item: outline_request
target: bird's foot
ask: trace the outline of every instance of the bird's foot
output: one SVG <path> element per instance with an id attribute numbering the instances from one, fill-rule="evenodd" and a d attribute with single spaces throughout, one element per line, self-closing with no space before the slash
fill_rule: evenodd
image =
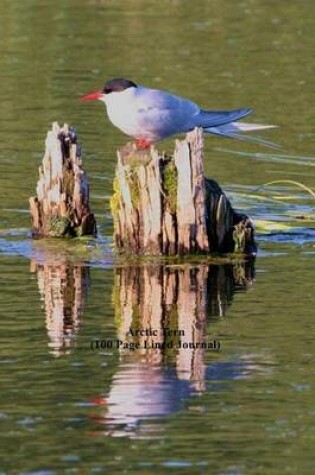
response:
<path id="1" fill-rule="evenodd" d="M 93 403 L 93 404 L 98 406 L 107 405 L 107 399 L 102 397 L 96 397 L 92 399 L 91 398 L 90 402 Z"/>
<path id="2" fill-rule="evenodd" d="M 145 139 L 138 139 L 135 141 L 135 145 L 137 149 L 142 150 L 149 149 L 151 145 L 151 142 Z"/>

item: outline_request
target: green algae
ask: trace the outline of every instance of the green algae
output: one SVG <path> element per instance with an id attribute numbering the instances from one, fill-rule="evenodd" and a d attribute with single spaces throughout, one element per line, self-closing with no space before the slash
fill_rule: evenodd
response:
<path id="1" fill-rule="evenodd" d="M 118 213 L 120 209 L 121 203 L 121 194 L 120 185 L 118 177 L 115 177 L 113 183 L 113 188 L 114 192 L 110 199 L 109 203 L 114 222 L 116 222 L 118 218 Z"/>
<path id="2" fill-rule="evenodd" d="M 164 189 L 168 205 L 172 214 L 176 214 L 177 204 L 177 192 L 178 176 L 177 169 L 173 161 L 169 161 L 164 165 L 163 170 L 163 181 Z"/>
<path id="3" fill-rule="evenodd" d="M 59 237 L 69 235 L 71 235 L 70 230 L 70 222 L 68 218 L 64 217 L 57 216 L 55 217 L 51 217 L 49 224 L 48 234 L 52 237 Z"/>
<path id="4" fill-rule="evenodd" d="M 67 196 L 73 196 L 74 188 L 74 174 L 71 162 L 69 158 L 67 158 L 64 163 L 63 166 L 63 182 L 64 192 L 65 192 Z"/>

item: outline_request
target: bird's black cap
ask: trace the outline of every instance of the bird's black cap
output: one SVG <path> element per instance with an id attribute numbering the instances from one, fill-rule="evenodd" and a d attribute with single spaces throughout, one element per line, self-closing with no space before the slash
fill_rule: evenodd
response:
<path id="1" fill-rule="evenodd" d="M 131 87 L 137 87 L 137 85 L 133 82 L 127 79 L 121 78 L 114 78 L 104 84 L 103 91 L 106 95 L 112 92 L 116 92 L 123 91 Z"/>

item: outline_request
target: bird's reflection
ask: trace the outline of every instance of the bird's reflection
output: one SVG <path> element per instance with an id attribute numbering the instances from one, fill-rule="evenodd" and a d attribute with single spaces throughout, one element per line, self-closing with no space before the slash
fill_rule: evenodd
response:
<path id="1" fill-rule="evenodd" d="M 113 299 L 117 329 L 117 340 L 126 344 L 119 344 L 120 364 L 112 381 L 109 391 L 93 399 L 93 403 L 102 407 L 98 415 L 93 415 L 94 421 L 101 426 L 105 435 L 139 437 L 158 429 L 157 419 L 181 409 L 189 398 L 203 393 L 210 381 L 218 387 L 225 380 L 231 380 L 249 377 L 252 371 L 247 361 L 229 362 L 214 354 L 217 349 L 213 335 L 209 334 L 209 319 L 223 316 L 231 303 L 234 291 L 238 289 L 246 289 L 253 281 L 254 271 L 252 265 L 241 264 L 242 269 L 237 269 L 233 266 L 219 266 L 197 265 L 173 266 L 148 265 L 123 267 L 116 269 Z M 207 361 L 206 354 L 208 350 L 213 351 L 213 358 Z M 137 350 L 130 350 L 130 343 L 137 344 Z"/>
<path id="2" fill-rule="evenodd" d="M 52 262 L 48 260 L 44 262 L 31 259 L 31 272 L 37 273 L 38 286 L 46 317 L 46 327 L 49 340 L 48 345 L 52 354 L 58 356 L 68 354 L 71 348 L 75 347 L 75 336 L 81 323 L 85 298 L 90 279 L 89 274 L 89 268 L 82 264 L 74 264 L 65 259 Z"/>

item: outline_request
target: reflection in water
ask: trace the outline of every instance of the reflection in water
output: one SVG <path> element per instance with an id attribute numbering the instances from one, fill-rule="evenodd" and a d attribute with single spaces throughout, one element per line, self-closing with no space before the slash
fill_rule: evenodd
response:
<path id="1" fill-rule="evenodd" d="M 197 265 L 171 266 L 149 265 L 121 267 L 116 270 L 113 298 L 117 328 L 117 338 L 120 356 L 120 365 L 114 377 L 108 394 L 92 401 L 103 408 L 100 415 L 92 417 L 96 422 L 104 427 L 106 435 L 138 437 L 158 429 L 157 421 L 153 423 L 152 419 L 180 410 L 190 396 L 201 394 L 207 388 L 207 381 L 212 380 L 214 387 L 219 387 L 219 381 L 246 378 L 251 374 L 250 362 L 243 361 L 233 362 L 221 361 L 218 357 L 214 357 L 212 363 L 206 363 L 206 351 L 217 351 L 219 342 L 208 334 L 207 317 L 223 316 L 231 302 L 234 291 L 252 284 L 254 271 L 252 265 L 246 266 L 242 264 L 237 266 L 219 266 Z"/>
<path id="2" fill-rule="evenodd" d="M 207 283 L 207 290 L 208 298 L 207 305 L 208 311 L 207 313 L 209 317 L 223 317 L 227 311 L 232 302 L 233 294 L 238 291 L 244 291 L 253 285 L 255 275 L 254 262 L 253 259 L 247 262 L 234 265 L 229 265 L 213 266 L 209 268 Z"/>
<path id="3" fill-rule="evenodd" d="M 66 260 L 56 263 L 52 263 L 48 261 L 45 263 L 38 263 L 34 258 L 31 262 L 30 272 L 37 272 L 38 285 L 42 302 L 43 300 L 46 317 L 46 326 L 49 339 L 49 346 L 53 355 L 60 356 L 69 353 L 69 349 L 75 346 L 75 336 L 78 330 L 82 317 L 83 307 L 87 289 L 89 285 L 89 268 L 83 265 L 74 265 Z"/>
<path id="4" fill-rule="evenodd" d="M 111 384 L 110 392 L 107 396 L 92 400 L 94 403 L 104 408 L 98 416 L 92 418 L 105 429 L 104 433 L 108 435 L 121 436 L 135 436 L 135 430 L 141 425 L 141 434 L 150 432 L 153 427 L 156 432 L 158 424 L 151 425 L 154 419 L 180 410 L 192 392 L 188 381 L 178 379 L 174 368 L 169 368 L 152 364 L 136 358 L 135 361 L 125 362 L 121 364 Z"/>

